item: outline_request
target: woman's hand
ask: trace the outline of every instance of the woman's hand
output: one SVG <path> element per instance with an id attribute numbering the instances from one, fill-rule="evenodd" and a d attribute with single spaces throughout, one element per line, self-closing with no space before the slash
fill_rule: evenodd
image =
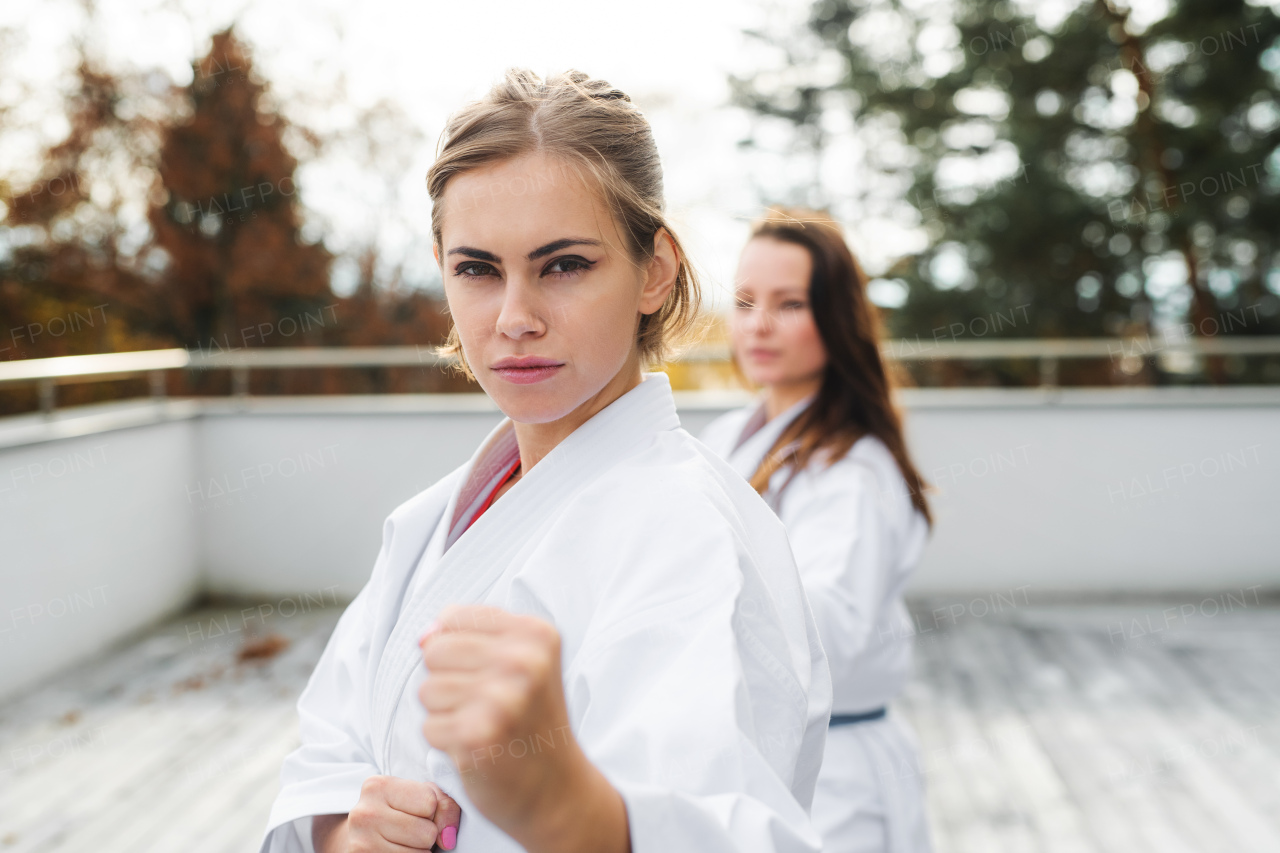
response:
<path id="1" fill-rule="evenodd" d="M 315 816 L 312 821 L 313 845 L 318 853 L 403 853 L 407 851 L 431 851 L 438 839 L 442 850 L 453 850 L 462 811 L 457 803 L 433 783 L 386 776 L 372 776 L 364 782 L 358 802 L 348 814 Z"/>
<path id="2" fill-rule="evenodd" d="M 531 851 L 628 851 L 630 847 L 625 805 L 620 795 L 582 752 L 572 734 L 562 685 L 560 637 L 554 626 L 538 618 L 480 605 L 448 606 L 420 641 L 428 674 L 418 693 L 428 713 L 423 732 L 430 745 L 447 753 L 456 764 L 471 802 L 491 821 Z"/>

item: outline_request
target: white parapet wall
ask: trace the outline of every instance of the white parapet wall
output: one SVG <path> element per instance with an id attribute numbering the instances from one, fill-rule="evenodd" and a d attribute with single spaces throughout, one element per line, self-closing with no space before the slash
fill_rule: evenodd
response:
<path id="1" fill-rule="evenodd" d="M 134 407 L 108 409 L 89 417 L 61 419 L 48 425 L 21 418 L 0 427 L 0 472 L 0 680 L 0 697 L 98 652 L 107 645 L 179 609 L 198 593 L 202 583 L 197 523 L 173 498 L 174 481 L 190 477 L 198 456 L 192 428 L 195 408 L 178 404 L 157 415 Z"/>
<path id="2" fill-rule="evenodd" d="M 1140 389 L 1042 391 L 1015 389 L 921 389 L 904 392 L 908 441 L 918 469 L 936 490 L 931 496 L 935 527 L 910 589 L 915 594 L 963 595 L 972 592 L 1035 594 L 1181 593 L 1280 588 L 1280 389 Z M 702 412 L 689 411 L 683 418 L 693 432 Z"/>
<path id="3" fill-rule="evenodd" d="M 483 395 L 442 395 L 414 399 L 346 398 L 340 407 L 333 402 L 255 401 L 247 412 L 222 403 L 210 404 L 198 422 L 198 475 L 176 494 L 202 534 L 199 557 L 211 592 L 270 600 L 307 593 L 341 601 L 353 598 L 367 579 L 380 546 L 383 521 L 393 509 L 468 460 L 481 441 L 503 416 Z"/>
<path id="4" fill-rule="evenodd" d="M 281 613 L 349 600 L 366 581 L 379 548 L 383 520 L 393 508 L 464 462 L 502 415 L 480 394 L 120 403 L 0 420 L 0 698 L 184 607 L 202 591 L 257 600 Z M 1061 594 L 1257 592 L 1280 588 L 1280 389 L 916 390 L 904 393 L 910 444 L 920 470 L 933 485 L 934 532 L 911 592 L 942 596 L 997 595 L 1021 601 Z M 748 398 L 742 394 L 678 393 L 683 424 L 695 434 L 714 417 Z"/>

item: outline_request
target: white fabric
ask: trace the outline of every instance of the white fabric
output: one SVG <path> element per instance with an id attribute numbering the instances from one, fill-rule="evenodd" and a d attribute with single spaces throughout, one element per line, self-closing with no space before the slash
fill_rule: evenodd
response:
<path id="1" fill-rule="evenodd" d="M 926 853 L 931 850 L 925 811 L 921 770 L 914 738 L 903 722 L 892 715 L 880 720 L 832 727 L 828 734 L 825 756 L 812 809 L 813 822 L 823 838 L 826 853 Z"/>
<path id="2" fill-rule="evenodd" d="M 876 436 L 864 436 L 841 459 L 826 467 L 827 455 L 819 453 L 800 472 L 784 466 L 772 475 L 764 497 L 784 522 L 831 668 L 834 713 L 861 713 L 889 705 L 903 687 L 910 671 L 913 628 L 903 600 L 903 589 L 922 552 L 928 533 L 927 521 L 912 504 L 908 487 L 889 449 Z M 819 784 L 826 789 L 815 799 L 813 819 L 824 832 L 825 850 L 918 853 L 929 850 L 919 777 L 900 780 L 889 790 L 867 761 L 853 762 L 853 755 L 910 758 L 915 754 L 908 729 L 891 714 L 885 721 L 832 727 Z M 703 430 L 699 438 L 748 480 L 785 427 L 813 401 L 812 394 L 765 423 L 763 394 L 752 404 L 719 417 Z M 883 843 L 875 842 L 877 820 Z"/>
<path id="3" fill-rule="evenodd" d="M 262 853 L 311 853 L 310 816 L 350 811 L 366 778 L 379 774 L 434 781 L 463 806 L 457 850 L 500 853 L 522 849 L 470 805 L 451 759 L 426 744 L 417 689 L 425 676 L 416 639 L 447 603 L 484 603 L 549 619 L 561 631 L 564 683 L 572 731 L 587 755 L 624 797 L 635 853 L 667 851 L 818 851 L 820 840 L 808 819 L 831 707 L 829 671 L 781 522 L 739 476 L 680 427 L 668 379 L 662 373 L 646 373 L 642 382 L 564 439 L 446 547 L 448 532 L 510 459 L 515 437 L 510 419 L 495 428 L 468 462 L 391 513 L 370 580 L 341 618 L 298 704 L 302 746 L 286 758 Z M 552 747 L 540 741 L 506 746 L 530 754 Z"/>

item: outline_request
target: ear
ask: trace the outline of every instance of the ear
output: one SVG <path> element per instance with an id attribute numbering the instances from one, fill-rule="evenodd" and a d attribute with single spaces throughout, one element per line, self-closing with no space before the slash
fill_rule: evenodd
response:
<path id="1" fill-rule="evenodd" d="M 659 228 L 654 236 L 654 251 L 653 256 L 647 267 L 645 284 L 641 294 L 639 309 L 642 314 L 652 314 L 661 308 L 674 286 L 679 270 L 679 252 L 671 235 L 665 228 Z"/>
<path id="2" fill-rule="evenodd" d="M 437 242 L 433 240 L 432 242 L 433 256 L 438 266 L 441 264 L 440 246 Z"/>

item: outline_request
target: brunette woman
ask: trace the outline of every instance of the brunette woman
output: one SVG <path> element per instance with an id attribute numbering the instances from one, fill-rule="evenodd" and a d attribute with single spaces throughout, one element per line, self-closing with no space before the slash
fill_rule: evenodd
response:
<path id="1" fill-rule="evenodd" d="M 784 522 L 831 668 L 834 702 L 824 761 L 813 806 L 813 819 L 830 853 L 923 853 L 930 849 L 914 742 L 905 724 L 888 710 L 909 676 L 912 629 L 902 592 L 922 551 L 931 519 L 922 479 L 912 461 L 892 398 L 893 385 L 880 352 L 881 336 L 878 314 L 867 296 L 867 279 L 834 221 L 823 212 L 774 208 L 755 224 L 740 259 L 730 330 L 734 363 L 749 382 L 761 389 L 757 400 L 712 422 L 699 437 L 725 458 L 762 494 Z"/>

